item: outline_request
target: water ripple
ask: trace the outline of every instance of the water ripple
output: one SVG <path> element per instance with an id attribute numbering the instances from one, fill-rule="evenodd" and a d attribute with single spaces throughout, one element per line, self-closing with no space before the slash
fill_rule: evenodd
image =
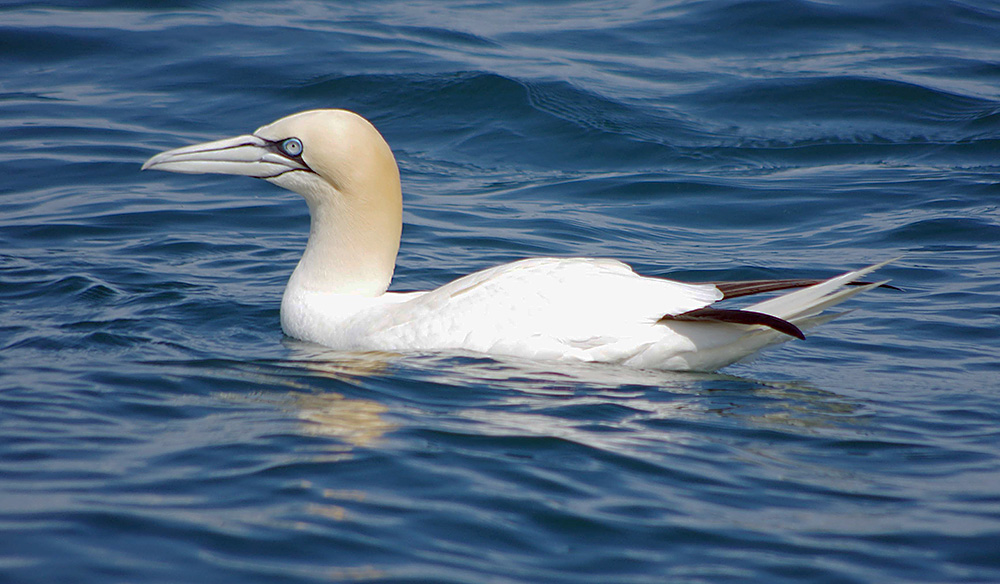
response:
<path id="1" fill-rule="evenodd" d="M 321 581 L 556 582 L 766 581 L 979 582 L 1000 580 L 996 383 L 1000 342 L 997 165 L 999 12 L 983 2 L 819 3 L 802 1 L 477 3 L 403 2 L 163 3 L 10 2 L 0 9 L 1 125 L 6 139 L 0 167 L 0 468 L 0 581 L 311 582 Z M 304 202 L 261 181 L 138 172 L 143 159 L 166 148 L 247 132 L 282 115 L 313 107 L 347 107 L 370 117 L 387 137 L 401 165 L 407 209 L 395 289 L 432 287 L 476 269 L 531 255 L 613 256 L 645 273 L 691 280 L 819 277 L 900 255 L 883 273 L 902 289 L 869 293 L 803 343 L 790 343 L 719 374 L 683 374 L 445 354 L 387 355 L 336 352 L 282 337 L 278 314 L 281 291 L 303 247 L 309 220 Z"/>

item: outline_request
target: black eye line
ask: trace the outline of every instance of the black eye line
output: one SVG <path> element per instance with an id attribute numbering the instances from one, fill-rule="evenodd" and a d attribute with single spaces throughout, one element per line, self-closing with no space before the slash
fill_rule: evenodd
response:
<path id="1" fill-rule="evenodd" d="M 304 166 L 306 170 L 315 174 L 315 171 L 302 159 L 302 153 L 294 156 L 287 153 L 281 146 L 288 138 L 278 140 L 265 140 L 267 150 L 290 160 L 292 160 Z"/>

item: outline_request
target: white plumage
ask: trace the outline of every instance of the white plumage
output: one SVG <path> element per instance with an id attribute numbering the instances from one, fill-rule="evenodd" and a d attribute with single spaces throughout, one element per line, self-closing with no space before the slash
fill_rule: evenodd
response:
<path id="1" fill-rule="evenodd" d="M 637 275 L 627 265 L 611 259 L 541 258 L 523 260 L 477 272 L 428 292 L 386 293 L 394 268 L 401 227 L 401 193 L 396 160 L 378 132 L 364 118 L 343 110 L 314 110 L 286 117 L 247 135 L 168 151 L 153 157 L 142 167 L 189 173 L 213 172 L 262 178 L 303 195 L 310 207 L 311 229 L 306 249 L 288 284 L 281 305 L 281 324 L 287 335 L 344 350 L 413 351 L 460 350 L 543 359 L 609 362 L 644 368 L 687 370 L 715 370 L 836 316 L 819 312 L 879 283 L 847 287 L 882 264 L 849 273 L 748 307 L 746 312 L 706 308 L 723 297 L 722 284 L 690 284 Z"/>

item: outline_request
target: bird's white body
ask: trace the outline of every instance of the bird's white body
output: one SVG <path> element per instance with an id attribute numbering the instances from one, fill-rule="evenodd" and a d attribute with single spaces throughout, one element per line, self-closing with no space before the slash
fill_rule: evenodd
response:
<path id="1" fill-rule="evenodd" d="M 723 298 L 723 293 L 714 284 L 689 284 L 637 275 L 626 265 L 615 260 L 580 258 L 540 258 L 523 260 L 476 272 L 429 292 L 387 293 L 398 249 L 401 226 L 401 191 L 395 159 L 379 133 L 362 117 L 342 110 L 315 110 L 290 116 L 257 130 L 254 134 L 168 151 L 151 158 L 144 167 L 190 173 L 215 172 L 259 177 L 304 195 L 310 209 L 311 229 L 306 249 L 288 284 L 281 303 L 281 326 L 289 336 L 343 350 L 404 352 L 459 350 L 542 359 L 619 363 L 635 367 L 682 370 L 715 370 L 752 354 L 763 347 L 791 337 L 768 326 L 682 318 Z M 845 288 L 877 265 L 751 306 L 752 310 L 807 328 L 835 317 L 818 315 L 822 310 L 874 285 Z"/>
<path id="2" fill-rule="evenodd" d="M 694 285 L 638 276 L 628 266 L 613 260 L 536 258 L 506 264 L 471 274 L 429 292 L 387 293 L 374 298 L 317 292 L 287 287 L 282 303 L 282 326 L 288 335 L 337 348 L 391 350 L 420 350 L 459 349 L 543 359 L 565 359 L 646 364 L 643 354 L 655 344 L 667 344 L 679 352 L 695 350 L 693 343 L 667 326 L 653 324 L 666 312 L 679 313 L 699 308 L 720 299 L 722 295 L 713 285 Z"/>

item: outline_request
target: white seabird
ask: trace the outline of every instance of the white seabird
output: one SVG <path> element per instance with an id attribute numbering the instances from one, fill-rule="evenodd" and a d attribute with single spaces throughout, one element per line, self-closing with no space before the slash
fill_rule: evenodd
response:
<path id="1" fill-rule="evenodd" d="M 692 284 L 636 275 L 628 265 L 611 259 L 567 258 L 526 259 L 476 272 L 428 292 L 387 293 L 395 265 L 402 225 L 402 198 L 398 166 L 388 145 L 376 129 L 361 116 L 344 110 L 313 110 L 290 115 L 246 135 L 166 151 L 149 159 L 142 168 L 184 173 L 220 173 L 260 178 L 304 196 L 312 216 L 307 246 L 286 287 L 281 304 L 281 324 L 286 335 L 341 350 L 405 352 L 459 350 L 542 359 L 617 363 L 635 367 L 676 370 L 714 370 L 749 356 L 768 345 L 803 336 L 802 331 L 839 315 L 820 312 L 884 281 L 848 287 L 888 261 L 825 280 L 789 280 Z M 737 310 L 710 307 L 720 299 L 791 288 L 802 288 Z"/>

